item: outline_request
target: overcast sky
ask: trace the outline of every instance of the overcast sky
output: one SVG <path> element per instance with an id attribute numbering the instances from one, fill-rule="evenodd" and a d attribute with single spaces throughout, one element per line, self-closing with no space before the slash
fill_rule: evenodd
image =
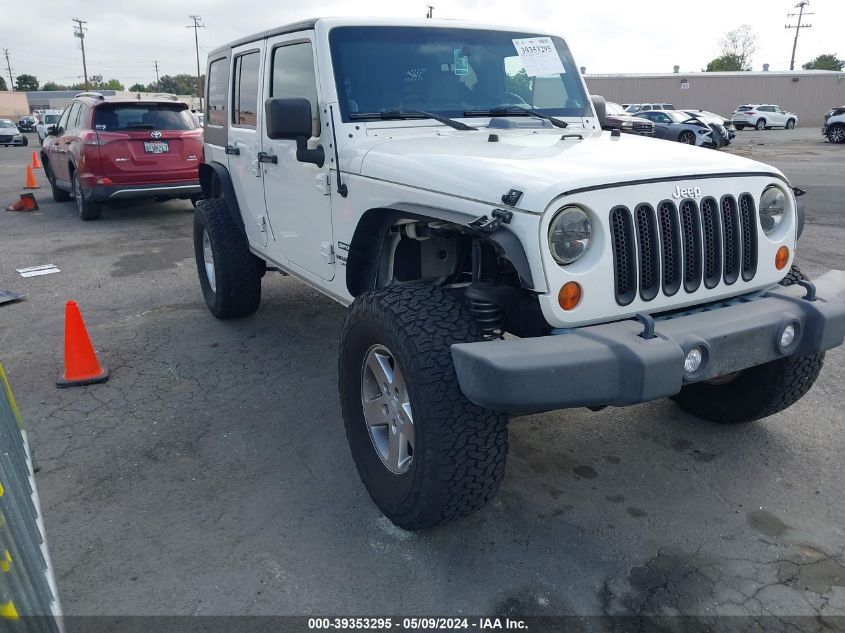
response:
<path id="1" fill-rule="evenodd" d="M 145 0 L 44 0 L 28 5 L 0 0 L 0 48 L 8 48 L 14 72 L 35 74 L 41 82 L 73 83 L 82 79 L 81 57 L 71 18 L 87 19 L 86 47 L 89 73 L 122 80 L 127 85 L 155 80 L 153 61 L 158 60 L 161 74 L 196 73 L 193 32 L 185 28 L 190 13 L 201 15 L 206 28 L 200 31 L 200 58 L 219 44 L 267 28 L 310 17 L 339 15 L 424 17 L 427 2 L 392 0 L 303 1 Z M 755 71 L 768 62 L 773 70 L 788 70 L 794 31 L 783 28 L 797 0 L 689 0 L 685 2 L 620 0 L 429 0 L 435 7 L 435 18 L 462 19 L 555 32 L 566 37 L 578 64 L 593 73 L 634 72 L 670 72 L 677 63 L 683 72 L 700 71 L 718 52 L 718 41 L 724 32 L 748 22 L 759 36 L 759 47 L 752 60 Z M 809 10 L 816 14 L 806 20 L 813 28 L 803 29 L 799 38 L 796 67 L 822 53 L 835 53 L 845 59 L 845 0 L 812 0 Z"/>

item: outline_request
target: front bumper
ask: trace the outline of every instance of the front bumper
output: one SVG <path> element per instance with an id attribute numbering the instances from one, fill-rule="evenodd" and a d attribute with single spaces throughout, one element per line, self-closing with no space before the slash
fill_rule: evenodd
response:
<path id="1" fill-rule="evenodd" d="M 580 406 L 629 405 L 674 395 L 687 383 L 710 379 L 788 356 L 818 353 L 842 344 L 845 333 L 845 271 L 830 271 L 815 281 L 817 300 L 805 300 L 806 290 L 803 286 L 775 287 L 760 296 L 734 299 L 693 312 L 657 319 L 654 338 L 642 339 L 643 325 L 634 320 L 578 328 L 550 336 L 452 345 L 452 356 L 461 390 L 474 403 L 485 408 L 514 413 L 528 413 Z M 704 349 L 702 366 L 692 376 L 684 373 L 684 358 L 694 345 Z M 795 340 L 785 350 L 779 347 L 780 334 L 789 323 L 797 328 Z"/>
<path id="2" fill-rule="evenodd" d="M 133 199 L 169 198 L 189 198 L 201 193 L 201 187 L 198 181 L 179 182 L 144 185 L 95 185 L 85 196 L 92 200 L 103 202 L 107 201 Z"/>

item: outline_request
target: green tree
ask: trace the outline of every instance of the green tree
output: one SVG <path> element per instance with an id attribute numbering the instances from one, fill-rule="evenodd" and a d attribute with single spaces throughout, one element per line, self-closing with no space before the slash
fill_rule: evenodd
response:
<path id="1" fill-rule="evenodd" d="M 46 81 L 41 87 L 42 90 L 47 91 L 70 90 L 69 86 L 56 83 L 52 81 Z"/>
<path id="2" fill-rule="evenodd" d="M 7 85 L 4 78 L 0 75 L 0 91 L 4 91 L 8 90 Z"/>
<path id="3" fill-rule="evenodd" d="M 124 85 L 119 80 L 115 79 L 109 79 L 102 87 L 109 90 L 122 91 L 124 90 Z"/>
<path id="4" fill-rule="evenodd" d="M 174 76 L 166 75 L 161 76 L 159 86 L 155 91 L 168 93 L 179 94 L 195 95 L 197 91 L 197 78 L 189 74 L 179 74 Z M 200 81 L 204 81 L 203 77 Z"/>
<path id="5" fill-rule="evenodd" d="M 745 70 L 742 66 L 741 62 L 737 56 L 728 54 L 729 55 L 723 55 L 712 60 L 708 63 L 705 72 L 716 72 L 739 71 Z"/>
<path id="6" fill-rule="evenodd" d="M 39 83 L 37 79 L 34 75 L 24 73 L 17 76 L 16 81 L 15 89 L 19 91 L 31 91 L 38 90 L 39 86 Z"/>
<path id="7" fill-rule="evenodd" d="M 531 102 L 532 98 L 532 80 L 527 74 L 526 69 L 521 69 L 514 75 L 506 74 L 505 81 L 505 91 L 519 96 L 527 102 Z"/>
<path id="8" fill-rule="evenodd" d="M 152 84 L 146 85 L 139 83 L 135 83 L 130 86 L 129 89 L 130 92 L 153 92 L 155 91 Z"/>
<path id="9" fill-rule="evenodd" d="M 813 60 L 807 63 L 803 64 L 802 68 L 806 70 L 823 70 L 842 71 L 845 66 L 845 60 L 841 60 L 837 58 L 836 54 L 823 54 L 818 56 Z"/>

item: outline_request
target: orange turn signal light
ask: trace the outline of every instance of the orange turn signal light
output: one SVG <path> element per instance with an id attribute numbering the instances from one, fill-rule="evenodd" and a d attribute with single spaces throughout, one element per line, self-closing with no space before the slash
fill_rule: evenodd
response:
<path id="1" fill-rule="evenodd" d="M 782 246 L 776 251 L 775 261 L 775 265 L 777 270 L 781 270 L 785 268 L 789 259 L 789 250 L 787 246 Z"/>
<path id="2" fill-rule="evenodd" d="M 582 297 L 582 288 L 577 282 L 571 281 L 564 284 L 560 289 L 558 297 L 560 307 L 564 310 L 568 311 L 573 309 L 579 304 Z"/>

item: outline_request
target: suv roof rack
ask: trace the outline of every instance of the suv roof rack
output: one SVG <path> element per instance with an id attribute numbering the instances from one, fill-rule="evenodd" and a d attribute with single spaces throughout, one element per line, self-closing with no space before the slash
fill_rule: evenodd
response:
<path id="1" fill-rule="evenodd" d="M 85 97 L 90 97 L 95 98 L 99 100 L 103 100 L 106 98 L 102 94 L 98 92 L 88 91 L 84 91 L 74 95 L 74 98 Z"/>

